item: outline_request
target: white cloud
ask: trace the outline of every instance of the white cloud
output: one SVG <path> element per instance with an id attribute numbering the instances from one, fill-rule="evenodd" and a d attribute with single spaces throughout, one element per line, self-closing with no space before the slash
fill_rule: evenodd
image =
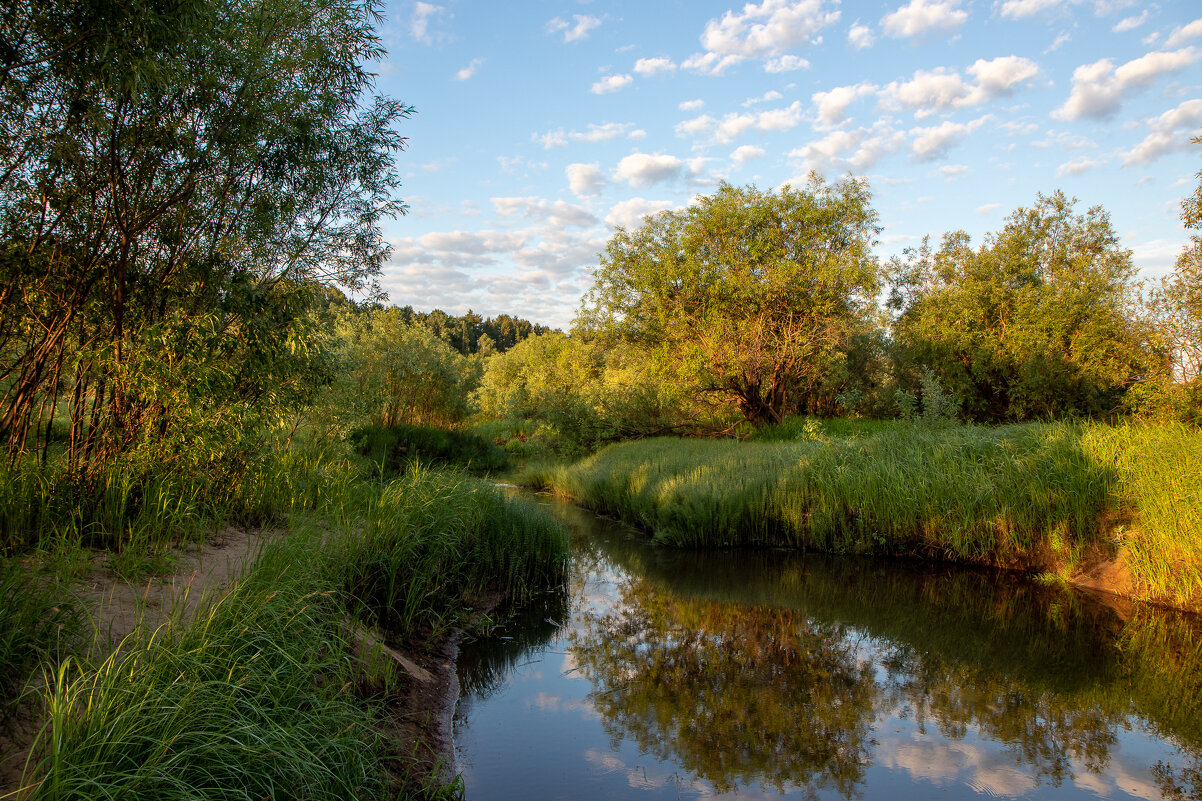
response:
<path id="1" fill-rule="evenodd" d="M 915 117 L 922 118 L 947 109 L 972 107 L 1012 93 L 1017 86 L 1032 79 L 1039 71 L 1038 65 L 1026 58 L 1015 56 L 1004 56 L 987 61 L 979 59 L 967 69 L 976 82 L 968 82 L 959 73 L 940 67 L 932 71 L 918 70 L 910 80 L 903 82 L 892 82 L 880 91 L 882 105 L 886 107 L 900 107 L 914 109 Z"/>
<path id="2" fill-rule="evenodd" d="M 746 3 L 741 12 L 727 11 L 721 20 L 712 19 L 707 23 L 700 42 L 707 51 L 724 55 L 736 55 L 749 58 L 762 58 L 780 53 L 811 42 L 823 28 L 836 22 L 840 16 L 839 10 L 826 10 L 823 0 L 764 0 L 760 4 Z"/>
<path id="3" fill-rule="evenodd" d="M 1061 32 L 1056 38 L 1049 47 L 1044 50 L 1043 53 L 1045 55 L 1049 54 L 1059 49 L 1063 45 L 1071 40 L 1071 36 L 1067 33 Z"/>
<path id="4" fill-rule="evenodd" d="M 865 82 L 853 85 L 836 87 L 830 90 L 814 93 L 810 99 L 817 108 L 818 118 L 820 122 L 828 126 L 837 125 L 845 120 L 847 109 L 857 98 L 873 94 L 878 89 L 875 85 Z"/>
<path id="5" fill-rule="evenodd" d="M 897 38 L 922 36 L 937 32 L 950 32 L 967 22 L 968 14 L 959 8 L 960 0 L 911 0 L 909 4 L 885 15 L 881 20 L 882 28 L 887 35 Z"/>
<path id="6" fill-rule="evenodd" d="M 869 27 L 857 23 L 852 25 L 847 34 L 847 44 L 857 50 L 865 49 L 872 46 L 874 42 L 874 35 Z"/>
<path id="7" fill-rule="evenodd" d="M 446 232 L 431 232 L 418 237 L 415 242 L 423 248 L 439 254 L 437 258 L 444 263 L 453 263 L 460 266 L 468 266 L 494 262 L 496 254 L 506 252 L 522 246 L 528 237 L 525 232 L 505 232 L 488 230 L 472 232 L 458 230 Z"/>
<path id="8" fill-rule="evenodd" d="M 429 23 L 431 18 L 446 12 L 444 7 L 420 1 L 415 3 L 413 15 L 410 25 L 410 32 L 414 38 L 427 44 L 433 41 L 429 31 Z"/>
<path id="9" fill-rule="evenodd" d="M 601 25 L 601 18 L 578 14 L 573 16 L 574 24 L 560 17 L 555 17 L 546 24 L 546 31 L 551 34 L 563 33 L 563 42 L 572 42 L 586 39 L 590 31 Z"/>
<path id="10" fill-rule="evenodd" d="M 695 111 L 700 109 L 705 106 L 705 101 L 701 99 L 692 99 L 694 100 L 684 101 L 678 104 L 678 109 L 684 111 Z"/>
<path id="11" fill-rule="evenodd" d="M 1060 164 L 1056 172 L 1058 177 L 1070 176 L 1074 176 L 1082 174 L 1104 163 L 1104 161 L 1092 159 L 1085 156 Z"/>
<path id="12" fill-rule="evenodd" d="M 660 182 L 670 180 L 680 175 L 683 163 L 679 158 L 670 155 L 656 154 L 634 153 L 623 158 L 614 173 L 614 179 L 628 182 L 633 187 L 639 188 Z"/>
<path id="13" fill-rule="evenodd" d="M 950 182 L 966 176 L 971 171 L 967 165 L 959 164 L 947 165 L 941 166 L 938 170 L 941 175 L 943 175 L 946 181 Z"/>
<path id="14" fill-rule="evenodd" d="M 568 165 L 565 170 L 569 183 L 569 188 L 575 196 L 582 197 L 596 195 L 608 182 L 599 167 L 599 163 L 574 163 Z"/>
<path id="15" fill-rule="evenodd" d="M 662 200 L 658 201 L 648 200 L 641 197 L 635 197 L 615 204 L 605 218 L 605 222 L 612 227 L 616 228 L 620 226 L 630 230 L 640 226 L 645 216 L 673 208 L 674 204 L 670 201 Z"/>
<path id="16" fill-rule="evenodd" d="M 606 123 L 600 124 L 590 123 L 585 131 L 566 131 L 562 129 L 558 129 L 541 134 L 533 134 L 532 139 L 540 144 L 546 149 L 566 146 L 569 142 L 596 143 L 611 140 L 625 135 L 630 139 L 642 139 L 646 133 L 640 129 L 633 129 L 633 123 Z"/>
<path id="17" fill-rule="evenodd" d="M 786 54 L 768 59 L 764 64 L 764 71 L 775 74 L 803 69 L 808 69 L 811 65 L 807 59 L 791 54 Z"/>
<path id="18" fill-rule="evenodd" d="M 1091 64 L 1079 66 L 1074 70 L 1072 91 L 1064 104 L 1051 113 L 1052 118 L 1069 121 L 1084 117 L 1101 118 L 1110 116 L 1120 108 L 1126 95 L 1132 91 L 1150 85 L 1161 75 L 1181 70 L 1198 59 L 1198 52 L 1191 47 L 1173 51 L 1154 51 L 1115 68 L 1111 59 L 1102 59 Z"/>
<path id="19" fill-rule="evenodd" d="M 1002 4 L 1000 11 L 1002 17 L 1010 19 L 1021 19 L 1033 16 L 1059 5 L 1062 0 L 1006 0 Z"/>
<path id="20" fill-rule="evenodd" d="M 853 130 L 841 130 L 832 132 L 822 139 L 807 144 L 790 152 L 788 157 L 799 160 L 804 170 L 814 170 L 819 172 L 851 170 L 861 172 L 872 167 L 882 156 L 899 151 L 905 145 L 905 134 L 884 124 L 879 124 L 870 129 L 863 127 Z"/>
<path id="21" fill-rule="evenodd" d="M 461 81 L 465 81 L 473 77 L 478 69 L 484 62 L 484 58 L 476 58 L 471 60 L 470 64 L 456 72 L 455 79 Z"/>
<path id="22" fill-rule="evenodd" d="M 1112 31 L 1116 33 L 1120 33 L 1132 30 L 1141 26 L 1147 21 L 1149 14 L 1148 10 L 1145 9 L 1138 17 L 1134 16 L 1124 18 L 1118 22 L 1112 27 Z"/>
<path id="23" fill-rule="evenodd" d="M 989 203 L 977 207 L 975 210 L 978 214 L 988 214 L 1001 208 L 1001 203 Z"/>
<path id="24" fill-rule="evenodd" d="M 671 59 L 664 57 L 658 57 L 654 58 L 642 58 L 638 59 L 634 66 L 634 71 L 645 77 L 650 77 L 670 73 L 676 70 L 677 66 Z"/>
<path id="25" fill-rule="evenodd" d="M 945 121 L 936 126 L 912 129 L 908 132 L 914 137 L 911 147 L 912 157 L 915 161 L 932 161 L 944 157 L 951 148 L 969 134 L 979 129 L 989 117 L 985 116 L 966 124 Z"/>
<path id="26" fill-rule="evenodd" d="M 546 220 L 553 228 L 560 229 L 571 227 L 589 228 L 599 221 L 584 208 L 559 200 L 551 202 L 543 198 L 526 196 L 528 197 L 496 197 L 490 198 L 500 218 L 519 216 L 530 219 Z"/>
<path id="27" fill-rule="evenodd" d="M 788 130 L 800 124 L 803 115 L 800 101 L 794 101 L 790 106 L 753 113 L 728 113 L 719 120 L 707 114 L 679 123 L 676 127 L 677 134 L 698 139 L 707 139 L 716 144 L 729 144 L 747 131 L 753 128 L 763 131 L 781 131 Z"/>
<path id="28" fill-rule="evenodd" d="M 609 75 L 593 83 L 589 91 L 594 94 L 606 94 L 616 92 L 630 85 L 633 81 L 633 77 L 628 74 L 620 74 L 616 75 Z"/>
<path id="29" fill-rule="evenodd" d="M 1150 132 L 1145 139 L 1128 152 L 1123 154 L 1123 166 L 1129 166 L 1147 164 L 1167 153 L 1176 150 L 1184 150 L 1189 144 L 1190 138 L 1202 124 L 1202 100 L 1195 99 L 1185 101 L 1178 106 L 1149 121 Z"/>
<path id="30" fill-rule="evenodd" d="M 1175 27 L 1165 42 L 1165 47 L 1175 47 L 1188 41 L 1202 36 L 1202 17 L 1183 26 Z"/>
<path id="31" fill-rule="evenodd" d="M 744 60 L 743 56 L 732 54 L 721 54 L 713 52 L 693 54 L 682 63 L 682 68 L 712 76 L 720 76 L 728 69 Z"/>
<path id="32" fill-rule="evenodd" d="M 750 98 L 743 102 L 742 106 L 747 107 L 764 102 L 769 102 L 782 99 L 783 95 L 779 92 L 775 90 L 769 90 L 764 94 L 756 97 Z"/>
<path id="33" fill-rule="evenodd" d="M 767 152 L 762 148 L 750 145 L 742 145 L 734 150 L 730 155 L 730 160 L 737 165 L 741 165 L 749 161 L 763 156 Z"/>

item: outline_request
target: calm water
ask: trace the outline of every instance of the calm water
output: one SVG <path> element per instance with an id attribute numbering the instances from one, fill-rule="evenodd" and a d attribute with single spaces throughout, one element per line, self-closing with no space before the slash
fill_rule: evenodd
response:
<path id="1" fill-rule="evenodd" d="M 469 801 L 562 799 L 681 798 L 1202 798 L 1202 630 L 1197 619 L 1148 608 L 1116 610 L 1082 595 L 984 572 L 770 552 L 685 553 L 651 548 L 626 530 L 566 505 L 554 506 L 574 530 L 574 574 L 569 586 L 540 600 L 497 636 L 464 647 L 459 666 L 463 692 L 456 718 L 456 750 Z"/>

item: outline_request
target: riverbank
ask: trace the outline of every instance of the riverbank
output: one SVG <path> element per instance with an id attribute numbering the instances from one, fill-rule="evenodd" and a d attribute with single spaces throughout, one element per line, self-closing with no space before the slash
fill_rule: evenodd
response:
<path id="1" fill-rule="evenodd" d="M 914 557 L 1016 569 L 1139 599 L 1197 611 L 1202 607 L 1202 432 L 1181 426 L 1108 426 L 1097 424 L 1030 424 L 1000 427 L 958 426 L 935 427 L 899 422 L 860 424 L 838 421 L 809 424 L 784 441 L 650 439 L 613 445 L 573 465 L 529 471 L 521 480 L 559 493 L 586 507 L 618 518 L 648 532 L 658 542 L 677 547 L 789 547 L 822 552 Z"/>
<path id="2" fill-rule="evenodd" d="M 134 793 L 166 798 L 241 793 L 251 797 L 297 798 L 456 797 L 452 770 L 439 769 L 437 761 L 450 747 L 449 709 L 455 631 L 483 623 L 481 611 L 527 595 L 561 578 L 567 546 L 562 531 L 533 505 L 504 499 L 486 484 L 457 474 L 416 471 L 386 484 L 350 484 L 338 500 L 289 519 L 287 533 L 270 539 L 228 583 L 209 588 L 195 607 L 176 601 L 165 616 L 145 615 L 111 653 L 89 646 L 42 662 L 28 681 L 46 722 L 21 781 L 20 798 L 87 798 Z"/>

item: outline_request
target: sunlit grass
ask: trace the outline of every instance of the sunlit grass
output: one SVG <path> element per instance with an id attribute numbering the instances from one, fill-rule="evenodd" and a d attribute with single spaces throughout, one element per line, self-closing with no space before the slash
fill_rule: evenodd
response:
<path id="1" fill-rule="evenodd" d="M 638 524 L 666 544 L 689 547 L 780 545 L 840 553 L 899 554 L 1029 568 L 1068 576 L 1088 558 L 1107 558 L 1125 552 L 1139 596 L 1186 605 L 1202 601 L 1202 432 L 1187 428 L 1054 424 L 1029 424 L 992 428 L 972 426 L 933 427 L 897 422 L 862 425 L 842 421 L 835 426 L 793 424 L 797 431 L 773 432 L 769 442 L 658 439 L 614 445 L 569 468 L 549 468 L 527 476 L 531 483 L 555 488 L 587 506 Z"/>

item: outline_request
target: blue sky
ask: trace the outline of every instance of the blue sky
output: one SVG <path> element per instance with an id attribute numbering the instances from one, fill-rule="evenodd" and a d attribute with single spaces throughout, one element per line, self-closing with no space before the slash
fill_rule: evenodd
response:
<path id="1" fill-rule="evenodd" d="M 380 281 L 393 303 L 454 313 L 515 314 L 546 324 L 567 327 L 591 281 L 590 270 L 616 225 L 637 226 L 642 214 L 685 205 L 723 180 L 770 189 L 803 182 L 811 169 L 834 181 L 850 173 L 869 180 L 883 229 L 878 250 L 882 260 L 929 235 L 963 228 L 979 243 L 983 234 L 1000 229 L 1007 214 L 1058 188 L 1079 199 L 1079 210 L 1102 204 L 1144 277 L 1168 272 L 1187 237 L 1179 218 L 1179 201 L 1194 188 L 1202 150 L 1188 140 L 1202 131 L 1202 5 L 1193 0 L 1142 3 L 1110 0 L 899 0 L 885 3 L 775 0 L 737 4 L 696 0 L 496 3 L 406 0 L 387 4 L 380 32 L 390 53 L 376 68 L 379 90 L 417 108 L 400 127 L 410 146 L 399 158 L 410 213 L 384 225 L 394 250 Z"/>

